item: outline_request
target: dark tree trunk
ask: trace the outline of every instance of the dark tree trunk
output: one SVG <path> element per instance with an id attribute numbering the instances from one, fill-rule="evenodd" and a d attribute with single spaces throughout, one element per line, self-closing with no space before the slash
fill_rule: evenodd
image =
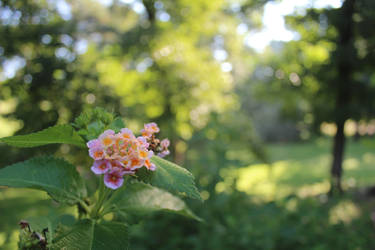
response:
<path id="1" fill-rule="evenodd" d="M 333 161 L 331 169 L 331 178 L 332 176 L 330 194 L 332 194 L 337 191 L 336 190 L 340 193 L 342 193 L 341 179 L 342 173 L 342 165 L 344 152 L 345 142 L 344 127 L 345 121 L 338 121 L 337 123 L 336 121 L 337 131 L 335 137 L 334 136 L 333 150 L 332 155 L 333 153 Z"/>
<path id="2" fill-rule="evenodd" d="M 356 129 L 354 136 L 354 141 L 357 142 L 360 140 L 361 136 L 359 132 L 359 126 L 360 126 L 358 121 L 357 120 L 356 125 L 355 129 Z"/>
<path id="3" fill-rule="evenodd" d="M 348 109 L 351 100 L 352 78 L 352 74 L 354 66 L 354 59 L 351 53 L 348 53 L 354 48 L 353 39 L 354 41 L 353 32 L 353 22 L 352 18 L 354 11 L 355 0 L 346 0 L 341 8 L 340 19 L 341 19 L 337 26 L 337 28 L 339 35 L 338 47 L 336 56 L 338 73 L 337 91 L 335 111 L 336 116 L 335 123 L 337 127 L 337 131 L 334 138 L 333 149 L 333 161 L 331 167 L 331 184 L 330 195 L 336 192 L 342 193 L 341 177 L 343 170 L 342 165 L 344 153 L 345 141 L 344 127 L 345 121 L 349 118 Z"/>

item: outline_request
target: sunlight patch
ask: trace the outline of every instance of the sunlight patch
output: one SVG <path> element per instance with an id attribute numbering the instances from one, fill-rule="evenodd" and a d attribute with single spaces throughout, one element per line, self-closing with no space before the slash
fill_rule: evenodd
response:
<path id="1" fill-rule="evenodd" d="M 330 224 L 337 224 L 341 222 L 347 224 L 351 222 L 354 219 L 358 218 L 360 215 L 360 209 L 351 201 L 343 201 L 339 203 L 336 206 L 331 209 L 329 219 Z"/>
<path id="2" fill-rule="evenodd" d="M 367 164 L 371 164 L 371 163 L 375 162 L 375 155 L 371 153 L 365 153 L 362 157 L 363 161 Z"/>
<path id="3" fill-rule="evenodd" d="M 0 124 L 2 124 L 2 126 L 0 132 L 0 137 L 4 137 L 13 135 L 14 133 L 23 127 L 23 122 L 20 120 L 8 119 L 1 116 L 0 117 Z"/>
<path id="4" fill-rule="evenodd" d="M 306 185 L 300 188 L 297 193 L 300 198 L 303 198 L 311 196 L 315 196 L 321 194 L 328 193 L 330 186 L 329 182 L 327 181 L 323 182 L 310 185 Z"/>
<path id="5" fill-rule="evenodd" d="M 356 169 L 359 167 L 360 163 L 358 160 L 359 159 L 353 158 L 349 158 L 344 161 L 344 169 L 349 169 L 347 170 Z"/>
<path id="6" fill-rule="evenodd" d="M 1 234 L 0 232 L 0 246 L 4 245 L 4 244 L 6 240 L 6 235 L 3 231 Z"/>
<path id="7" fill-rule="evenodd" d="M 280 161 L 270 165 L 264 164 L 260 164 L 252 165 L 248 167 L 237 170 L 238 179 L 236 188 L 249 194 L 264 196 L 266 198 L 270 198 L 276 195 L 282 195 L 286 193 L 284 189 L 282 192 L 276 184 L 278 183 L 275 181 L 285 174 L 288 164 L 286 161 Z"/>

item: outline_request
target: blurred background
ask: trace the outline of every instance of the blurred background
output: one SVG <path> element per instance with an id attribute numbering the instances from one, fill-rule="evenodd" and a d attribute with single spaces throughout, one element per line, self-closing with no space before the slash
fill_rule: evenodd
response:
<path id="1" fill-rule="evenodd" d="M 167 214 L 156 214 L 133 223 L 131 249 L 375 249 L 375 210 L 374 205 L 375 185 L 375 1 L 369 0 L 94 0 L 0 0 L 0 137 L 33 132 L 57 124 L 69 123 L 83 110 L 100 106 L 123 117 L 128 127 L 138 131 L 146 122 L 155 121 L 160 125 L 163 137 L 171 139 L 172 154 L 167 158 L 187 167 L 195 175 L 204 203 L 187 200 L 196 214 L 204 219 L 202 223 Z M 57 204 L 49 202 L 45 194 L 27 190 L 2 188 L 0 192 L 0 249 L 15 249 L 18 235 L 18 221 L 31 216 L 45 216 L 60 209 Z M 87 171 L 91 162 L 86 152 L 67 145 L 57 145 L 31 149 L 18 149 L 0 144 L 0 168 L 39 154 L 55 154 L 66 158 L 77 165 L 88 180 L 94 176 Z"/>

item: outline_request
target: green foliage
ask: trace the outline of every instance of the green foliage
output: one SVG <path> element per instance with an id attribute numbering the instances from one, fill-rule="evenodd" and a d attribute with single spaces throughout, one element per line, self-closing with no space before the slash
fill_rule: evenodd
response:
<path id="1" fill-rule="evenodd" d="M 111 129 L 115 131 L 115 132 L 119 132 L 120 129 L 126 127 L 122 119 L 113 115 L 113 114 L 106 111 L 102 108 L 97 107 L 94 109 L 89 109 L 81 113 L 74 121 L 73 126 L 77 128 L 79 134 L 83 136 L 88 140 L 90 140 L 98 137 L 103 131 L 107 129 Z"/>
<path id="2" fill-rule="evenodd" d="M 151 213 L 159 211 L 165 211 L 174 213 L 182 215 L 198 220 L 200 220 L 187 206 L 184 201 L 177 197 L 163 190 L 144 183 L 138 182 L 134 182 L 120 189 L 115 195 L 114 199 L 111 199 L 111 203 L 108 212 L 120 212 L 125 213 L 128 215 L 142 215 Z M 103 209 L 106 211 L 106 208 Z"/>
<path id="3" fill-rule="evenodd" d="M 55 200 L 62 203 L 75 204 L 83 200 L 86 195 L 86 189 L 82 179 L 74 166 L 62 159 L 50 157 L 36 157 L 25 161 L 14 164 L 0 170 L 0 185 L 5 186 L 21 188 L 30 188 L 45 191 Z"/>
<path id="4" fill-rule="evenodd" d="M 151 161 L 157 166 L 157 171 L 152 172 L 143 170 L 139 172 L 140 179 L 153 185 L 157 187 L 163 188 L 167 190 L 175 193 L 184 195 L 191 198 L 202 200 L 197 188 L 196 187 L 194 181 L 194 177 L 188 170 L 173 163 L 156 156 L 152 156 Z"/>
<path id="5" fill-rule="evenodd" d="M 122 119 L 118 117 L 116 118 L 108 125 L 108 129 L 112 129 L 113 130 L 117 133 L 118 132 L 123 128 L 125 127 L 125 125 Z"/>
<path id="6" fill-rule="evenodd" d="M 34 133 L 26 135 L 10 136 L 11 137 L 0 138 L 0 142 L 3 142 L 9 145 L 17 147 L 35 147 L 50 144 L 62 143 L 66 144 L 70 144 L 82 147 L 86 147 L 84 141 L 70 125 L 55 125 L 57 126 L 50 127 L 41 131 Z"/>
<path id="7" fill-rule="evenodd" d="M 128 249 L 129 242 L 128 237 L 128 228 L 126 224 L 117 222 L 113 222 L 103 221 L 99 223 L 93 220 L 87 219 L 81 221 L 75 225 L 74 225 L 72 229 L 54 240 L 53 244 L 51 249 L 77 249 L 97 250 Z"/>
<path id="8" fill-rule="evenodd" d="M 27 241 L 33 240 L 35 246 L 41 241 L 35 239 L 35 233 L 42 237 L 43 237 L 44 241 L 48 247 L 51 247 L 52 240 L 60 234 L 66 231 L 70 227 L 74 225 L 76 221 L 72 215 L 65 214 L 57 217 L 50 216 L 38 217 L 32 217 L 22 221 L 22 223 L 29 224 L 21 230 L 19 246 L 24 246 L 28 245 Z M 22 247 L 18 247 L 22 249 Z"/>
<path id="9" fill-rule="evenodd" d="M 193 219 L 200 220 L 187 206 L 183 200 L 163 190 L 142 182 L 131 180 L 121 189 L 114 192 L 104 186 L 103 178 L 101 178 L 99 190 L 91 197 L 87 197 L 86 184 L 79 174 L 74 165 L 64 160 L 50 156 L 41 156 L 11 165 L 0 170 L 0 186 L 37 189 L 47 192 L 53 199 L 61 204 L 78 206 L 78 221 L 73 216 L 56 214 L 51 217 L 31 218 L 26 227 L 22 224 L 19 243 L 19 248 L 24 249 L 84 249 L 127 249 L 129 244 L 127 222 L 132 221 L 131 217 L 135 218 L 159 211 L 164 211 L 179 214 Z M 85 145 L 82 135 L 86 138 L 96 138 L 107 129 L 112 129 L 118 132 L 125 126 L 121 118 L 115 116 L 100 108 L 83 112 L 72 125 L 78 129 L 78 134 L 71 125 L 57 126 L 29 135 L 8 137 L 3 140 L 11 145 L 24 147 L 29 146 L 38 146 L 53 143 L 65 143 Z M 192 198 L 200 198 L 198 190 L 195 186 L 192 174 L 185 169 L 167 161 L 155 157 L 151 160 L 156 164 L 160 174 L 147 176 L 148 180 L 156 185 L 177 193 L 183 193 Z M 115 215 L 113 221 L 105 221 L 104 216 L 110 213 Z M 135 178 L 135 176 L 127 176 L 126 180 Z"/>
<path id="10" fill-rule="evenodd" d="M 161 249 L 185 249 L 319 249 L 326 250 L 339 248 L 347 250 L 356 249 L 373 249 L 375 245 L 375 239 L 373 235 L 373 223 L 370 217 L 373 210 L 373 202 L 371 197 L 360 195 L 357 189 L 349 190 L 347 195 L 341 198 L 329 199 L 326 195 L 328 187 L 320 189 L 316 186 L 328 179 L 327 167 L 331 150 L 331 145 L 328 138 L 320 138 L 319 140 L 301 143 L 276 143 L 268 146 L 272 162 L 284 163 L 284 168 L 282 172 L 277 166 L 271 169 L 264 167 L 264 175 L 257 172 L 255 166 L 254 171 L 237 179 L 232 186 L 228 185 L 222 193 L 214 189 L 210 190 L 205 184 L 200 190 L 209 190 L 209 198 L 205 201 L 203 210 L 199 205 L 188 202 L 193 211 L 199 211 L 199 216 L 203 218 L 206 223 L 199 224 L 176 216 L 166 216 L 156 215 L 151 219 L 136 226 L 132 229 L 132 250 Z M 373 184 L 375 174 L 373 170 L 373 164 L 375 144 L 373 138 L 349 144 L 347 150 L 347 161 L 344 165 L 347 170 L 344 177 L 346 181 L 345 185 L 349 186 L 355 182 L 357 187 L 361 187 Z M 222 177 L 227 185 L 234 173 L 244 168 L 228 170 Z M 194 165 L 203 164 L 211 165 L 209 161 L 203 163 L 200 154 L 198 159 L 190 163 Z M 240 189 L 240 182 L 249 186 L 245 193 L 238 192 L 236 188 Z M 264 201 L 264 192 L 272 192 L 271 200 Z M 161 233 L 157 229 L 161 226 L 167 229 Z M 162 237 L 166 234 L 170 235 L 168 239 Z M 303 199 L 310 192 L 312 196 Z M 295 193 L 304 194 L 296 197 Z M 314 195 L 318 189 L 319 195 Z M 256 193 L 257 189 L 263 193 Z M 253 166 L 245 168 L 250 170 Z M 259 183 L 254 184 L 253 179 Z M 195 174 L 198 180 L 200 176 Z M 354 166 L 353 162 L 359 164 Z"/>
<path id="11" fill-rule="evenodd" d="M 106 111 L 102 108 L 97 107 L 94 109 L 90 109 L 86 110 L 83 112 L 75 119 L 74 124 L 77 128 L 81 128 L 81 129 L 86 127 L 90 124 L 94 122 L 99 122 L 99 120 L 102 124 L 107 125 L 111 123 L 114 119 L 114 115 Z"/>
<path id="12" fill-rule="evenodd" d="M 161 249 L 165 250 L 182 249 L 216 249 L 220 250 L 233 249 L 268 249 L 272 250 L 281 249 L 319 249 L 323 250 L 338 249 L 348 250 L 355 249 L 373 249 L 375 242 L 373 235 L 373 225 L 369 217 L 371 209 L 366 202 L 356 202 L 354 197 L 349 196 L 338 199 L 326 200 L 326 196 L 305 198 L 300 198 L 293 196 L 270 202 L 262 202 L 243 193 L 235 191 L 231 193 L 220 193 L 205 201 L 205 207 L 201 215 L 207 223 L 196 223 L 177 216 L 162 216 L 158 215 L 133 228 L 131 236 L 133 240 L 132 250 Z M 353 216 L 347 208 L 352 206 L 362 212 Z M 334 221 L 336 208 L 344 208 L 338 212 L 342 220 Z M 161 227 L 165 229 L 161 231 L 157 229 Z M 345 204 L 351 204 L 346 207 Z"/>

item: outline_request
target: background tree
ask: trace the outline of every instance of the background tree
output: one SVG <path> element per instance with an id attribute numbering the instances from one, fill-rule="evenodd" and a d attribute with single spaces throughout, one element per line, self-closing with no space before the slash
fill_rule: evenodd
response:
<path id="1" fill-rule="evenodd" d="M 316 68 L 314 74 L 317 80 L 319 87 L 313 98 L 318 98 L 322 101 L 313 101 L 313 111 L 316 115 L 317 121 L 332 121 L 336 124 L 337 130 L 334 139 L 332 152 L 333 160 L 331 167 L 332 181 L 332 186 L 331 191 L 337 190 L 342 191 L 341 183 L 342 167 L 345 143 L 344 127 L 345 123 L 348 119 L 352 119 L 357 120 L 373 116 L 374 104 L 373 100 L 371 100 L 375 90 L 371 76 L 371 65 L 374 59 L 374 54 L 370 48 L 375 35 L 375 33 L 364 29 L 363 27 L 374 23 L 373 12 L 374 2 L 365 0 L 346 0 L 340 9 L 314 10 L 309 10 L 307 15 L 303 18 L 297 18 L 295 24 L 300 21 L 305 27 L 317 27 L 317 33 L 309 39 L 303 37 L 304 40 L 312 43 L 326 40 L 329 44 L 333 42 L 335 46 L 331 46 L 330 56 L 326 62 Z"/>
<path id="2" fill-rule="evenodd" d="M 349 119 L 357 121 L 364 119 L 368 119 L 374 116 L 374 102 L 372 97 L 375 90 L 373 81 L 372 64 L 375 56 L 372 50 L 373 39 L 375 34 L 364 27 L 368 27 L 374 23 L 373 13 L 374 2 L 365 0 L 346 0 L 339 9 L 318 9 L 314 8 L 308 9 L 304 15 L 294 15 L 287 17 L 287 22 L 290 28 L 298 32 L 300 39 L 283 44 L 274 44 L 259 66 L 260 75 L 266 67 L 271 67 L 271 75 L 258 82 L 269 82 L 272 86 L 258 85 L 253 87 L 267 99 L 272 99 L 273 93 L 279 101 L 284 115 L 301 124 L 298 129 L 307 130 L 303 127 L 311 127 L 311 133 L 319 133 L 319 129 L 322 122 L 333 122 L 337 129 L 333 140 L 331 172 L 332 179 L 331 192 L 335 190 L 342 191 L 341 182 L 345 143 L 344 124 Z"/>
<path id="3" fill-rule="evenodd" d="M 109 89 L 97 84 L 97 76 L 88 70 L 85 71 L 81 64 L 79 46 L 80 42 L 79 31 L 77 34 L 77 20 L 71 18 L 68 14 L 63 15 L 59 12 L 57 2 L 23 1 L 0 1 L 0 10 L 7 18 L 1 19 L 0 34 L 0 60 L 4 65 L 12 63 L 17 66 L 10 67 L 16 74 L 8 76 L 4 73 L 2 76 L 0 96 L 1 104 L 4 108 L 4 122 L 13 120 L 18 121 L 19 126 L 13 125 L 18 134 L 30 133 L 53 125 L 57 123 L 64 123 L 71 121 L 72 117 L 78 115 L 85 106 L 95 104 L 114 110 L 118 102 Z M 57 146 L 52 146 L 41 149 L 20 150 L 4 149 L 8 157 L 2 159 L 4 164 L 8 164 L 17 159 L 26 159 L 37 152 L 52 152 L 57 150 Z"/>

